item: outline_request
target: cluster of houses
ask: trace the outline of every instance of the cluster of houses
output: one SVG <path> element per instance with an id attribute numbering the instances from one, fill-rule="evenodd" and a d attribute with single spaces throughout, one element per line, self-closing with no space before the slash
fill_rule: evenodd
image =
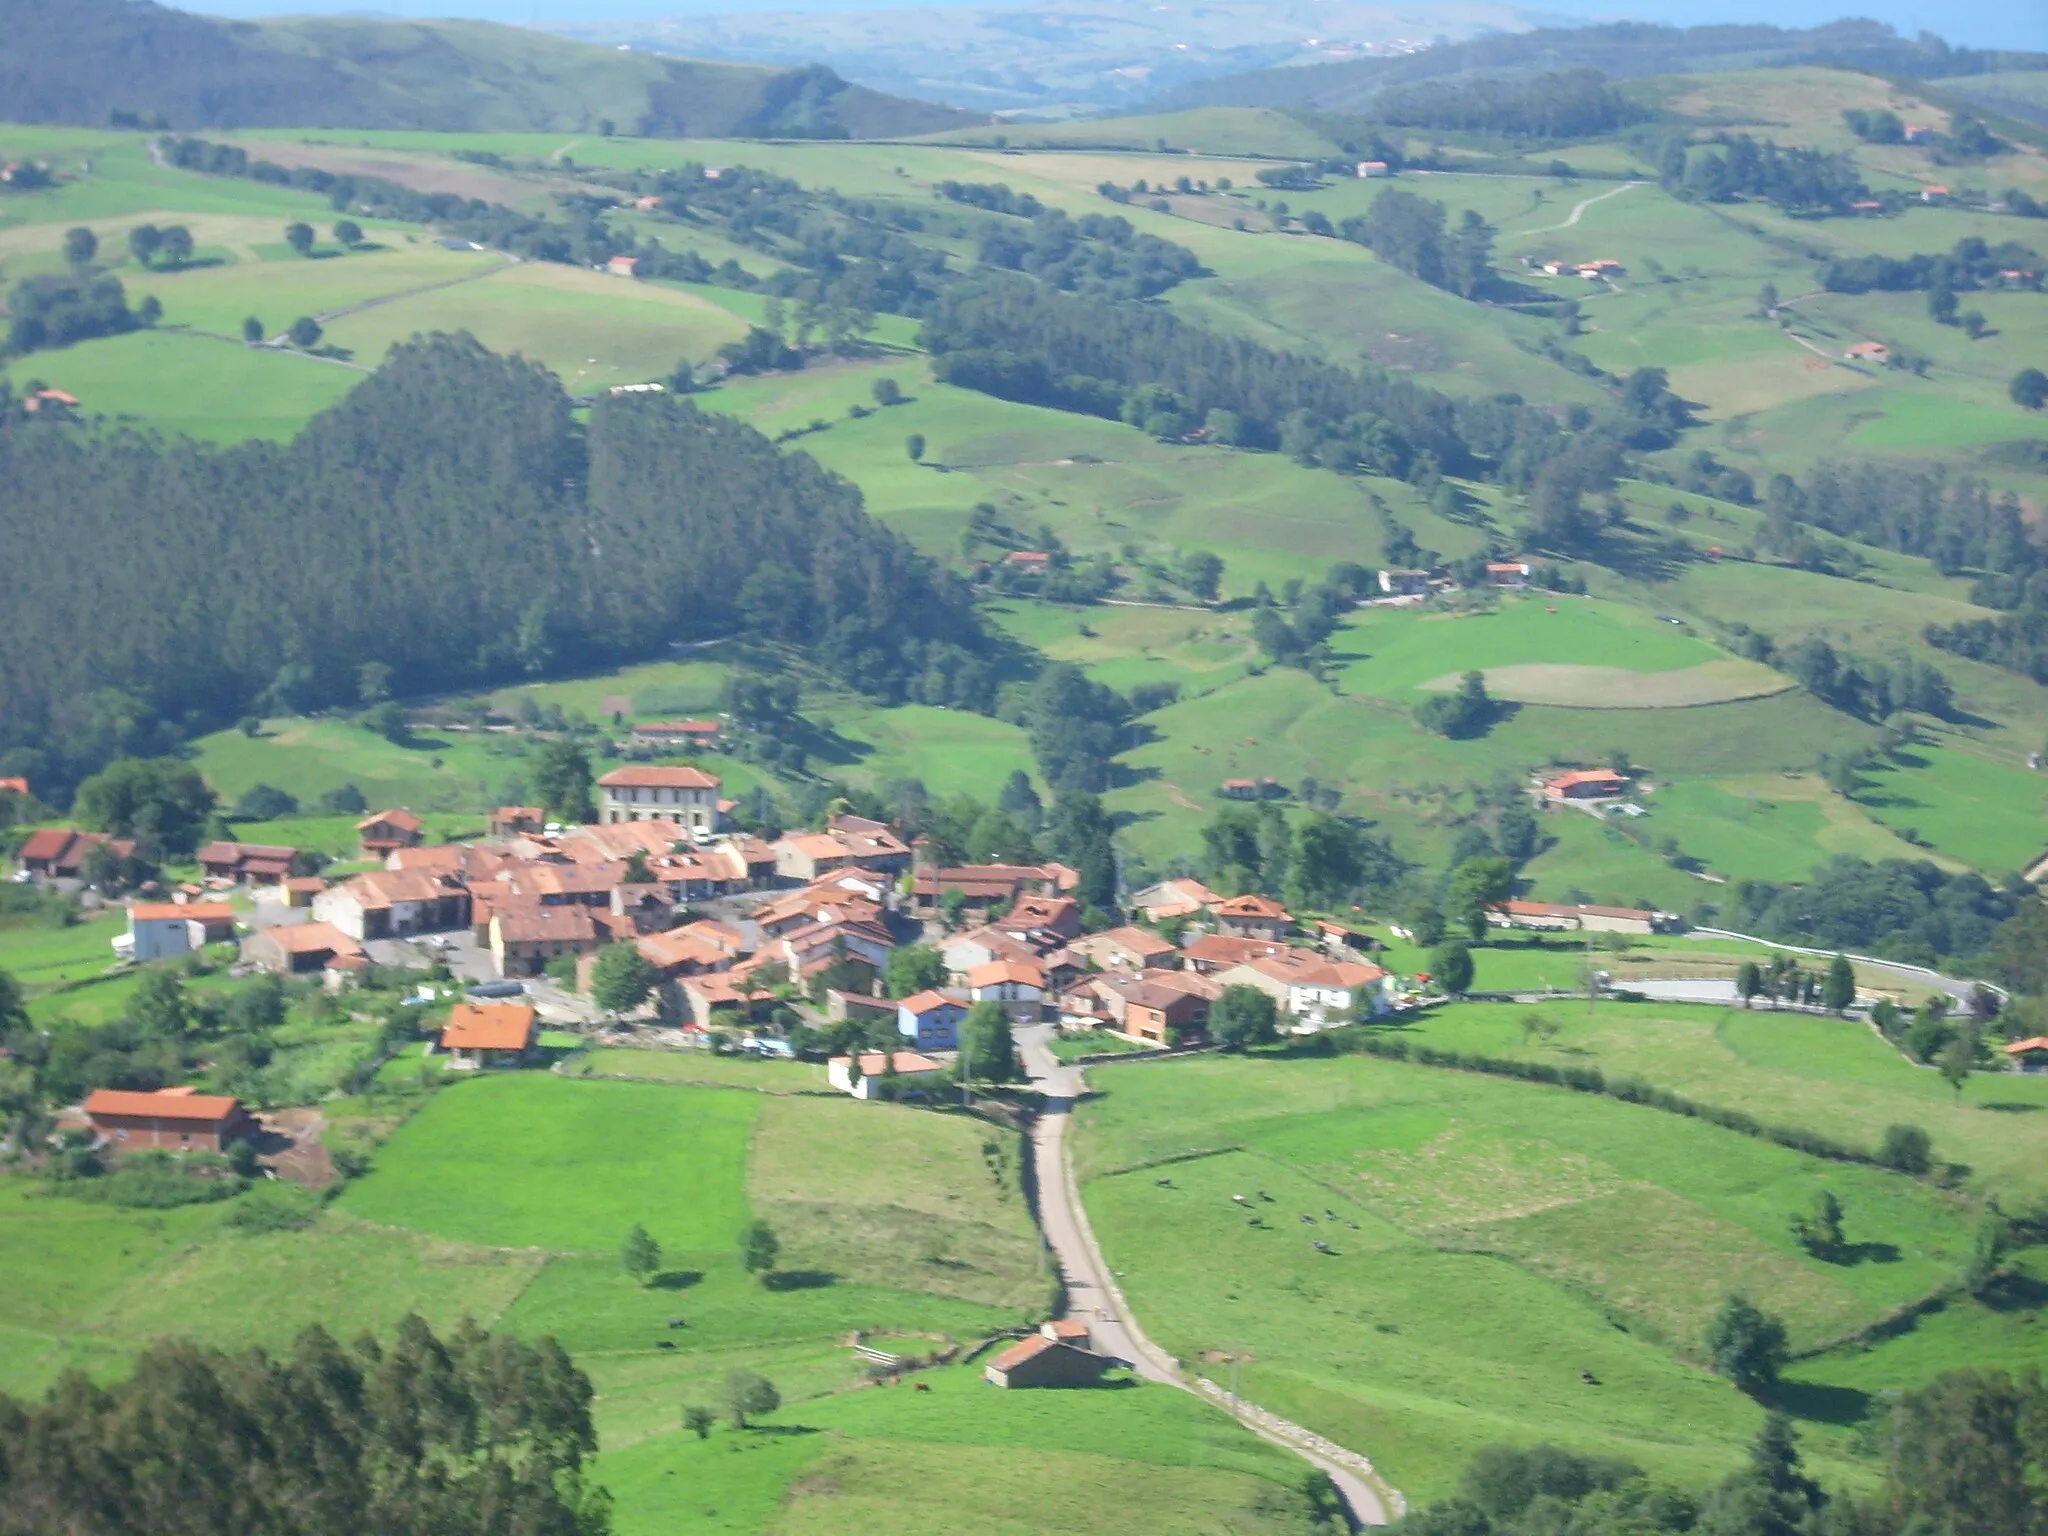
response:
<path id="1" fill-rule="evenodd" d="M 1585 261 L 1562 259 L 1547 260 L 1536 265 L 1536 269 L 1548 276 L 1576 276 L 1589 281 L 1599 281 L 1615 279 L 1625 275 L 1625 265 L 1616 259 L 1603 257 Z"/>

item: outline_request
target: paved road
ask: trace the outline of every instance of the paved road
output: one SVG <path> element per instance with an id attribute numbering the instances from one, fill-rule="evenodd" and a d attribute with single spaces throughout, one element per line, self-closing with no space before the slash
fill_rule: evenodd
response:
<path id="1" fill-rule="evenodd" d="M 1127 1310 L 1095 1242 L 1075 1186 L 1064 1143 L 1073 1105 L 1083 1088 L 1081 1069 L 1060 1065 L 1046 1046 L 1053 1026 L 1037 1025 L 1018 1029 L 1017 1036 L 1027 1072 L 1044 1097 L 1044 1109 L 1033 1128 L 1034 1160 L 1041 1227 L 1059 1265 L 1067 1299 L 1067 1316 L 1085 1321 L 1097 1348 L 1127 1361 L 1142 1378 L 1187 1390 L 1209 1401 L 1183 1377 L 1171 1356 L 1150 1341 Z M 1357 1470 L 1305 1443 L 1319 1437 L 1244 1403 L 1240 1421 L 1271 1442 L 1296 1453 L 1330 1475 L 1361 1525 L 1385 1525 L 1388 1519 L 1381 1493 Z"/>

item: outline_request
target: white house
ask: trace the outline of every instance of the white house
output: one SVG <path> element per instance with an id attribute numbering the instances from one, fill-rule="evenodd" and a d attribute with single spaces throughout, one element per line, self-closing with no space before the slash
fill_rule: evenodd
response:
<path id="1" fill-rule="evenodd" d="M 600 824 L 661 819 L 674 820 L 694 833 L 710 834 L 717 829 L 720 778 L 689 766 L 626 766 L 611 771 L 597 780 Z"/>
<path id="2" fill-rule="evenodd" d="M 1040 1015 L 1046 991 L 1046 978 L 1042 967 L 1034 961 L 998 959 L 970 969 L 966 977 L 970 997 L 976 1002 L 991 1001 L 999 1003 L 1013 1019 L 1036 1021 Z"/>
<path id="3" fill-rule="evenodd" d="M 828 1063 L 828 1080 L 833 1087 L 864 1101 L 874 1097 L 877 1080 L 883 1078 L 888 1066 L 881 1052 L 869 1052 L 859 1056 L 857 1073 L 853 1057 L 833 1057 Z M 947 1070 L 944 1064 L 912 1051 L 892 1052 L 895 1075 L 899 1083 L 928 1087 L 943 1079 Z"/>
<path id="4" fill-rule="evenodd" d="M 1286 1009 L 1295 1018 L 1297 1032 L 1305 1032 L 1348 1021 L 1358 1005 L 1374 1016 L 1384 1013 L 1388 1007 L 1387 986 L 1391 974 L 1378 966 L 1359 962 L 1335 962 L 1291 976 Z"/>

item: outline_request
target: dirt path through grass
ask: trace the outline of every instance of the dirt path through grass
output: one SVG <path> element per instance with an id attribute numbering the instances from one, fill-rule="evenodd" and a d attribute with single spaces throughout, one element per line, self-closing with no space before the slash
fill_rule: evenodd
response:
<path id="1" fill-rule="evenodd" d="M 1524 232 L 1534 234 L 1562 231 L 1576 226 L 1589 208 L 1595 204 L 1620 195 L 1633 188 L 1647 184 L 1640 181 L 1632 181 L 1586 199 L 1577 204 L 1565 220 L 1558 224 Z"/>

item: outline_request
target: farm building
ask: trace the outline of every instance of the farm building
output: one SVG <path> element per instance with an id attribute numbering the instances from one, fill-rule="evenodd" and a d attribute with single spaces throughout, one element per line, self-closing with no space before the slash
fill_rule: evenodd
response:
<path id="1" fill-rule="evenodd" d="M 899 1085 L 935 1086 L 944 1080 L 947 1070 L 945 1064 L 913 1051 L 896 1051 L 886 1057 L 880 1052 L 862 1053 L 857 1062 L 850 1056 L 831 1058 L 828 1063 L 828 1080 L 833 1087 L 863 1101 L 878 1097 L 877 1083 L 892 1073 Z"/>
<path id="2" fill-rule="evenodd" d="M 113 941 L 118 949 L 125 947 L 129 958 L 142 963 L 183 954 L 210 943 L 233 940 L 235 916 L 232 906 L 222 903 L 165 903 L 135 904 L 128 909 L 128 931 L 124 938 Z"/>
<path id="3" fill-rule="evenodd" d="M 897 1011 L 899 1033 L 913 1041 L 919 1049 L 953 1050 L 958 1047 L 958 1027 L 969 1009 L 965 1000 L 934 990 L 927 990 L 898 1002 Z"/>
<path id="4" fill-rule="evenodd" d="M 130 858 L 136 849 L 133 839 L 115 839 L 104 833 L 75 831 L 59 828 L 46 828 L 32 832 L 19 849 L 18 858 L 22 868 L 32 874 L 58 878 L 75 878 L 81 875 L 86 858 L 95 847 L 104 846 L 117 858 Z"/>
<path id="5" fill-rule="evenodd" d="M 288 878 L 281 883 L 283 902 L 287 908 L 300 909 L 310 908 L 314 899 L 327 888 L 327 881 L 318 875 Z"/>
<path id="6" fill-rule="evenodd" d="M 95 1134 L 121 1147 L 220 1151 L 233 1141 L 253 1134 L 257 1126 L 235 1097 L 197 1094 L 187 1087 L 145 1092 L 99 1088 L 87 1096 L 83 1108 Z"/>
<path id="7" fill-rule="evenodd" d="M 1181 878 L 1166 881 L 1147 887 L 1135 893 L 1131 902 L 1147 919 L 1156 922 L 1175 917 L 1187 917 L 1195 915 L 1222 898 L 1197 879 Z"/>
<path id="8" fill-rule="evenodd" d="M 1526 587 L 1533 573 L 1533 567 L 1527 562 L 1514 561 L 1510 562 L 1489 562 L 1486 567 L 1487 582 L 1494 587 L 1506 589 L 1520 589 Z"/>
<path id="9" fill-rule="evenodd" d="M 983 1379 L 997 1386 L 1007 1388 L 1081 1386 L 1094 1385 L 1108 1369 L 1121 1363 L 1112 1357 L 1037 1333 L 996 1354 L 985 1369 Z"/>
<path id="10" fill-rule="evenodd" d="M 201 848 L 196 857 L 206 877 L 255 884 L 277 884 L 289 877 L 296 850 L 288 846 L 244 844 L 230 841 L 216 841 Z"/>
<path id="11" fill-rule="evenodd" d="M 2035 1036 L 2010 1043 L 2003 1047 L 2004 1054 L 2019 1070 L 2030 1073 L 2048 1071 L 2048 1037 Z"/>
<path id="12" fill-rule="evenodd" d="M 1885 344 L 1874 341 L 1865 341 L 1852 344 L 1844 350 L 1843 357 L 1848 361 L 1865 362 L 1880 365 L 1886 364 L 1890 357 L 1890 350 Z"/>
<path id="13" fill-rule="evenodd" d="M 1072 888 L 1079 877 L 1065 866 L 1050 863 L 1043 865 L 968 865 L 917 870 L 912 881 L 913 909 L 920 915 L 928 916 L 940 911 L 940 899 L 947 890 L 961 891 L 968 910 L 982 917 L 1012 908 L 1019 896 L 1028 893 L 1057 895 Z"/>
<path id="14" fill-rule="evenodd" d="M 1609 769 L 1583 769 L 1570 771 L 1547 780 L 1542 787 L 1545 797 L 1553 801 L 1588 801 L 1617 797 L 1626 792 L 1629 783 L 1625 775 Z"/>
<path id="15" fill-rule="evenodd" d="M 1284 792 L 1278 782 L 1270 777 L 1228 779 L 1222 782 L 1219 791 L 1225 798 L 1256 801 L 1279 797 Z"/>
<path id="16" fill-rule="evenodd" d="M 1951 189 L 1944 185 L 1924 185 L 1921 189 L 1920 196 L 1923 203 L 1939 205 L 1948 203 L 1951 198 Z"/>
<path id="17" fill-rule="evenodd" d="M 537 1040 L 537 1014 L 530 1005 L 511 1003 L 464 1003 L 455 1004 L 439 1038 L 440 1048 L 451 1056 L 450 1067 L 465 1070 L 520 1066 L 531 1059 Z"/>
<path id="18" fill-rule="evenodd" d="M 1408 569 L 1381 569 L 1377 578 L 1382 593 L 1389 596 L 1420 596 L 1428 593 L 1428 571 Z"/>
<path id="19" fill-rule="evenodd" d="M 422 841 L 423 825 L 419 817 L 401 808 L 371 814 L 357 823 L 355 828 L 363 858 L 382 860 L 395 849 L 416 846 Z"/>
<path id="20" fill-rule="evenodd" d="M 1219 932 L 1229 936 L 1275 940 L 1291 926 L 1293 919 L 1284 906 L 1270 898 L 1253 893 L 1218 903 L 1211 908 Z"/>
<path id="21" fill-rule="evenodd" d="M 605 265 L 605 270 L 611 275 L 631 278 L 638 276 L 639 258 L 629 254 L 619 254 L 609 258 Z"/>
<path id="22" fill-rule="evenodd" d="M 339 959 L 362 957 L 362 950 L 355 940 L 330 923 L 316 921 L 299 924 L 273 926 L 256 932 L 243 944 L 243 958 L 265 970 L 296 974 L 317 971 Z"/>
<path id="23" fill-rule="evenodd" d="M 593 953 L 605 940 L 590 909 L 580 904 L 544 905 L 523 905 L 494 911 L 489 922 L 488 940 L 500 977 L 538 976 L 543 973 L 548 961 L 561 955 Z"/>
<path id="24" fill-rule="evenodd" d="M 716 720 L 679 720 L 635 724 L 630 728 L 629 741 L 634 746 L 671 750 L 709 748 L 717 743 L 722 728 Z"/>
<path id="25" fill-rule="evenodd" d="M 659 819 L 674 820 L 692 832 L 708 834 L 717 829 L 720 778 L 691 767 L 635 767 L 618 768 L 598 778 L 600 824 Z"/>
<path id="26" fill-rule="evenodd" d="M 1377 160 L 1359 161 L 1356 168 L 1356 175 L 1361 179 L 1379 179 L 1391 177 L 1392 172 L 1388 162 Z"/>
<path id="27" fill-rule="evenodd" d="M 1511 899 L 1488 908 L 1487 921 L 1496 927 L 1543 931 L 1597 931 L 1638 934 L 1672 931 L 1681 922 L 1675 914 L 1647 910 L 1585 904 L 1563 905 Z"/>

